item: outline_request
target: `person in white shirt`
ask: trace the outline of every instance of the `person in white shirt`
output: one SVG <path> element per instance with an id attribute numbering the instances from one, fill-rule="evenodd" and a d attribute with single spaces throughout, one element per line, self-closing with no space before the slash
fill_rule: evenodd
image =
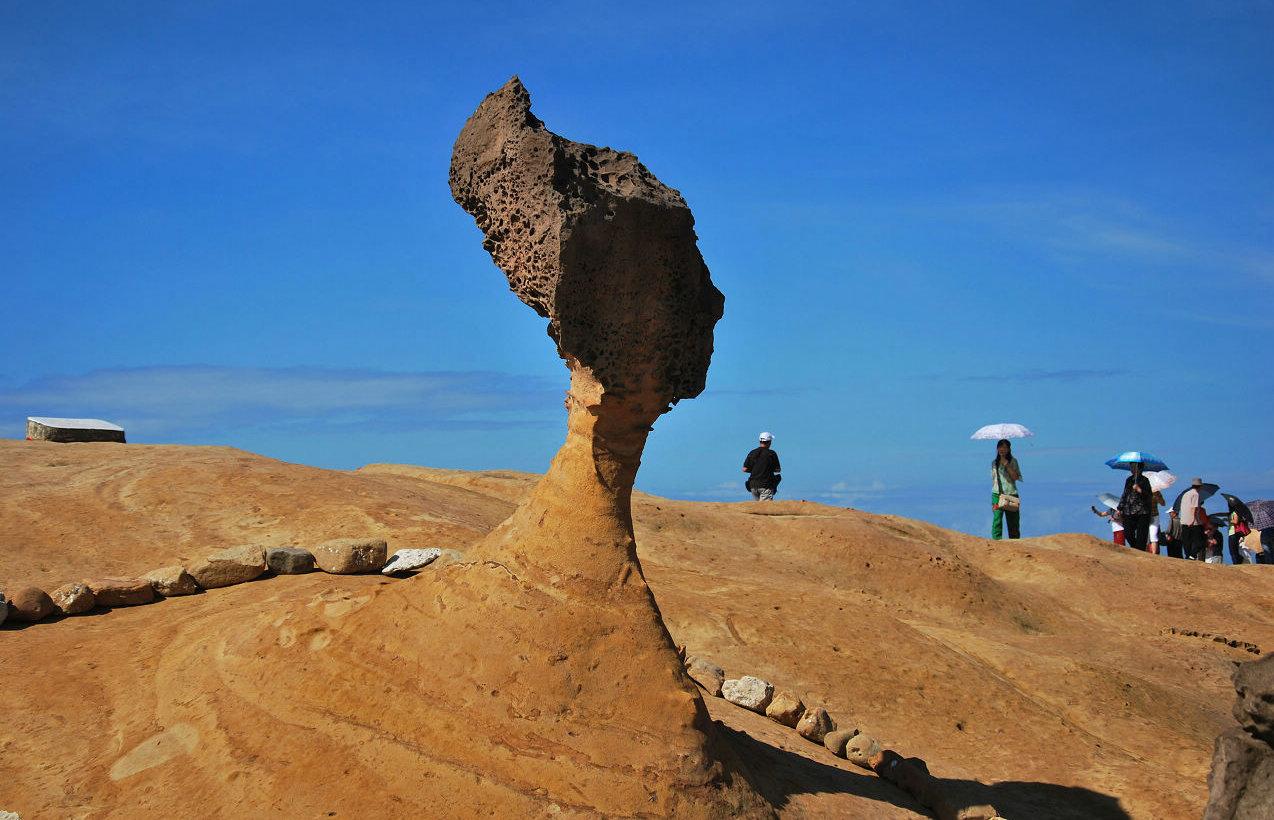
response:
<path id="1" fill-rule="evenodd" d="M 1200 517 L 1201 504 L 1198 489 L 1204 483 L 1197 477 L 1192 480 L 1191 488 L 1185 492 L 1181 498 L 1179 516 L 1181 522 L 1183 550 L 1186 558 L 1192 560 L 1202 560 L 1205 544 L 1204 522 Z M 1202 510 L 1202 516 L 1206 518 L 1206 510 Z"/>

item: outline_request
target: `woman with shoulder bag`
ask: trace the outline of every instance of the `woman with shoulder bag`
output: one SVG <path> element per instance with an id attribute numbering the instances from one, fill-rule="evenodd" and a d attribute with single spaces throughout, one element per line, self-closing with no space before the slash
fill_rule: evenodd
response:
<path id="1" fill-rule="evenodd" d="M 1011 450 L 1011 443 L 1006 439 L 1002 439 L 997 442 L 997 454 L 992 463 L 993 482 L 992 501 L 993 510 L 992 539 L 1002 540 L 1004 525 L 1007 521 L 1008 539 L 1020 539 L 1020 499 L 1016 485 L 1022 478 L 1019 465 Z"/>

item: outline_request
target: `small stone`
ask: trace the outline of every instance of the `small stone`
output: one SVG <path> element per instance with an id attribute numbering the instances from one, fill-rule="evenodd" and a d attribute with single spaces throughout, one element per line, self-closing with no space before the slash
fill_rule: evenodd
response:
<path id="1" fill-rule="evenodd" d="M 80 582 L 72 582 L 61 586 L 52 591 L 50 595 L 55 605 L 63 614 L 68 615 L 80 614 L 92 610 L 96 605 L 96 597 L 87 584 Z"/>
<path id="2" fill-rule="evenodd" d="M 721 691 L 723 698 L 730 702 L 747 709 L 763 714 L 767 705 L 771 702 L 774 692 L 774 687 L 769 683 L 761 679 L 751 676 L 744 676 L 739 679 L 724 680 Z"/>
<path id="3" fill-rule="evenodd" d="M 857 729 L 838 729 L 827 733 L 824 737 L 823 742 L 824 746 L 833 754 L 839 757 L 845 757 L 846 744 L 859 733 Z"/>
<path id="4" fill-rule="evenodd" d="M 441 550 L 437 548 L 427 548 L 419 549 L 411 548 L 397 550 L 389 558 L 381 570 L 382 574 L 388 575 L 416 570 L 425 567 L 437 559 L 441 554 Z"/>
<path id="5" fill-rule="evenodd" d="M 821 744 L 828 732 L 835 730 L 835 723 L 825 709 L 821 706 L 807 709 L 797 723 L 796 730 L 798 734 L 812 742 Z"/>
<path id="6" fill-rule="evenodd" d="M 12 591 L 9 597 L 9 616 L 13 621 L 34 623 L 54 613 L 56 608 L 54 602 L 48 594 L 38 587 L 30 586 L 24 586 Z"/>
<path id="7" fill-rule="evenodd" d="M 182 566 L 174 565 L 154 570 L 145 574 L 143 578 L 149 581 L 157 594 L 166 597 L 171 597 L 195 594 L 199 591 L 199 587 L 194 578 Z"/>
<path id="8" fill-rule="evenodd" d="M 319 568 L 326 572 L 334 574 L 354 574 L 379 571 L 385 564 L 387 544 L 384 540 L 345 538 L 331 540 L 317 546 L 313 551 Z"/>
<path id="9" fill-rule="evenodd" d="M 1002 820 L 997 810 L 994 806 L 986 804 L 964 807 L 955 814 L 956 820 Z"/>
<path id="10" fill-rule="evenodd" d="M 199 585 L 205 589 L 219 588 L 254 580 L 265 572 L 266 567 L 262 547 L 247 545 L 221 550 L 191 564 L 187 570 Z"/>
<path id="11" fill-rule="evenodd" d="M 296 547 L 271 547 L 266 549 L 265 556 L 267 565 L 272 572 L 279 575 L 305 574 L 315 570 L 315 556 L 308 550 Z"/>
<path id="12" fill-rule="evenodd" d="M 694 656 L 687 658 L 685 665 L 687 673 L 693 680 L 713 697 L 720 697 L 722 693 L 722 687 L 725 680 L 725 674 L 722 668 L 704 659 Z"/>
<path id="13" fill-rule="evenodd" d="M 92 590 L 98 606 L 111 607 L 123 607 L 147 604 L 155 600 L 155 592 L 149 580 L 133 578 L 104 578 L 100 579 L 87 579 L 84 583 Z"/>
<path id="14" fill-rule="evenodd" d="M 784 690 L 779 690 L 774 696 L 770 704 L 766 707 L 765 714 L 773 720 L 783 725 L 795 728 L 805 711 L 805 707 L 801 699 L 791 692 Z"/>
<path id="15" fill-rule="evenodd" d="M 873 737 L 865 734 L 859 734 L 850 740 L 846 745 L 845 756 L 851 762 L 863 768 L 874 768 L 871 763 L 871 759 L 882 752 L 881 744 Z"/>

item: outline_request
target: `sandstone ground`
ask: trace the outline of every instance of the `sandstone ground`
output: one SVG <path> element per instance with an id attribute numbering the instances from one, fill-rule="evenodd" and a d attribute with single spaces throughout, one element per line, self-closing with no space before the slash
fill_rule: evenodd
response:
<path id="1" fill-rule="evenodd" d="M 995 543 L 911 520 L 801 502 L 709 504 L 636 496 L 638 556 L 674 640 L 725 668 L 730 677 L 755 674 L 870 732 L 904 756 L 918 756 L 967 803 L 994 803 L 1006 817 L 1189 817 L 1201 814 L 1213 739 L 1231 724 L 1231 670 L 1256 654 L 1201 634 L 1274 649 L 1274 574 L 1266 567 L 1208 566 L 1139 555 L 1079 534 Z M 447 575 L 428 568 L 409 580 L 321 574 L 271 578 L 143 606 L 0 628 L 5 720 L 0 725 L 0 808 L 32 817 L 244 816 L 419 816 L 440 811 L 431 795 L 454 795 L 441 814 L 484 815 L 549 811 L 555 804 L 496 780 L 471 760 L 502 755 L 500 738 L 473 736 L 469 758 L 429 744 L 436 720 L 465 724 L 449 693 L 411 690 L 412 674 L 430 659 L 405 656 L 395 668 L 360 668 L 353 641 L 393 647 L 395 629 L 447 630 L 446 614 L 422 615 Z M 384 537 L 391 549 L 434 546 L 463 551 L 506 518 L 537 477 L 509 472 L 468 473 L 392 465 L 328 472 L 225 448 L 0 441 L 0 590 L 32 583 L 50 589 L 85 577 L 134 576 L 235 545 L 305 546 L 340 537 Z M 904 793 L 760 716 L 708 697 L 709 711 L 762 794 L 791 817 L 911 817 L 923 813 Z M 335 700 L 387 704 L 383 716 L 362 723 L 327 705 Z M 516 625 L 519 612 L 491 613 Z"/>

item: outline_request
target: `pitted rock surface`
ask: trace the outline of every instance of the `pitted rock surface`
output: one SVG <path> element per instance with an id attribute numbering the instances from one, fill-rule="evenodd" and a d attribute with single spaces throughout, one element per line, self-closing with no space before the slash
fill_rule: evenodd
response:
<path id="1" fill-rule="evenodd" d="M 1235 716 L 1241 726 L 1254 737 L 1274 747 L 1274 652 L 1258 660 L 1239 665 L 1232 677 L 1237 695 L 1233 710 Z"/>
<path id="2" fill-rule="evenodd" d="M 624 393 L 657 385 L 664 405 L 701 393 L 712 351 L 712 330 L 723 311 L 724 296 L 714 286 L 696 244 L 693 216 L 679 192 L 664 185 L 632 154 L 570 141 L 551 132 L 530 111 L 530 95 L 516 76 L 485 99 L 463 128 L 453 149 L 449 183 L 455 200 L 473 216 L 485 236 L 484 245 L 520 299 L 551 321 L 548 330 L 564 360 L 581 363 L 609 391 Z"/>

